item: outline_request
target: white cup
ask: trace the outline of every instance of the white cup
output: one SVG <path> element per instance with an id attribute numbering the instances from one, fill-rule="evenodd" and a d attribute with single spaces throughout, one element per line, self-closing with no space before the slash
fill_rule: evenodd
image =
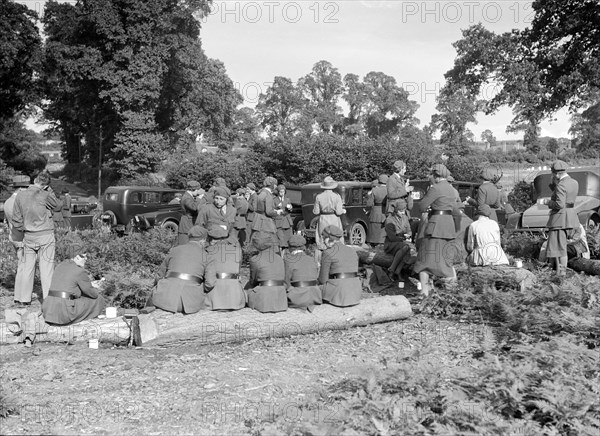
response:
<path id="1" fill-rule="evenodd" d="M 515 266 L 518 268 L 522 268 L 523 266 L 523 262 L 520 260 L 518 260 L 515 262 Z"/>
<path id="2" fill-rule="evenodd" d="M 403 289 L 404 287 L 404 282 L 398 282 L 398 288 L 399 288 Z"/>
<path id="3" fill-rule="evenodd" d="M 106 307 L 106 318 L 116 318 L 117 316 L 117 308 L 115 307 Z"/>
<path id="4" fill-rule="evenodd" d="M 89 348 L 92 349 L 98 349 L 99 347 L 99 340 L 97 339 L 90 339 L 89 342 Z"/>

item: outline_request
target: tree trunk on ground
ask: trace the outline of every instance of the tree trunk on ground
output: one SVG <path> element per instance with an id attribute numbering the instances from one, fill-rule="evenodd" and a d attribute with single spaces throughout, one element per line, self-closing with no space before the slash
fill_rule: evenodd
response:
<path id="1" fill-rule="evenodd" d="M 32 324 L 36 334 L 35 341 L 40 342 L 69 343 L 86 341 L 97 338 L 99 342 L 124 345 L 129 343 L 131 335 L 131 327 L 132 321 L 123 317 L 107 319 L 94 319 L 67 326 L 55 326 L 44 323 L 43 318 Z M 24 316 L 22 322 L 20 313 L 26 312 L 8 308 L 5 314 L 6 322 L 0 323 L 0 344 L 9 344 L 20 343 L 24 341 Z"/>
<path id="2" fill-rule="evenodd" d="M 360 264 L 371 265 L 376 265 L 380 266 L 384 268 L 388 268 L 392 265 L 393 261 L 393 256 L 382 251 L 382 249 L 369 249 L 354 245 L 350 245 L 351 248 L 354 249 L 358 256 Z"/>
<path id="3" fill-rule="evenodd" d="M 579 258 L 571 258 L 568 263 L 568 267 L 578 272 L 584 272 L 588 274 L 593 275 L 600 276 L 600 260 Z"/>
<path id="4" fill-rule="evenodd" d="M 189 315 L 173 314 L 159 310 L 146 315 L 139 315 L 140 332 L 133 337 L 142 338 L 141 343 L 135 344 L 166 347 L 179 345 L 190 342 L 209 344 L 243 341 L 255 338 L 282 337 L 331 330 L 347 329 L 351 327 L 407 319 L 412 315 L 411 305 L 404 296 L 385 296 L 363 299 L 358 306 L 340 308 L 325 304 L 315 307 L 312 313 L 304 310 L 290 309 L 286 312 L 272 313 L 261 313 L 249 308 L 231 312 L 201 312 Z"/>

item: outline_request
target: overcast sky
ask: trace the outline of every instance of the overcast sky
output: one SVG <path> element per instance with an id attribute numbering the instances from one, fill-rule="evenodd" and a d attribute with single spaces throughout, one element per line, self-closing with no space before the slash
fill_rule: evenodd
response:
<path id="1" fill-rule="evenodd" d="M 422 126 L 430 122 L 431 116 L 435 111 L 435 97 L 444 82 L 444 73 L 452 67 L 456 53 L 451 44 L 461 38 L 461 30 L 480 22 L 487 28 L 496 32 L 509 31 L 514 28 L 524 28 L 530 23 L 533 11 L 530 1 L 315 1 L 214 1 L 212 14 L 203 21 L 201 37 L 206 55 L 224 62 L 229 75 L 245 98 L 246 105 L 255 106 L 260 92 L 264 93 L 275 76 L 285 76 L 295 81 L 309 73 L 316 62 L 327 59 L 343 76 L 348 73 L 358 74 L 361 78 L 370 71 L 380 71 L 395 78 L 420 106 L 417 114 Z M 478 123 L 469 126 L 478 140 L 482 131 L 490 128 L 498 139 L 522 138 L 522 134 L 506 134 L 505 130 L 512 117 L 511 110 L 505 109 L 492 116 L 478 116 Z M 569 137 L 570 119 L 566 111 L 558 114 L 555 121 L 542 123 L 542 136 Z M 495 90 L 491 87 L 483 91 L 491 96 Z"/>
<path id="2" fill-rule="evenodd" d="M 285 76 L 295 81 L 310 72 L 316 62 L 327 59 L 342 74 L 355 73 L 362 77 L 371 71 L 379 71 L 394 77 L 420 106 L 416 114 L 423 126 L 428 123 L 435 112 L 435 98 L 444 83 L 444 73 L 451 68 L 456 53 L 451 44 L 461 38 L 461 30 L 480 22 L 488 29 L 498 32 L 527 27 L 531 21 L 533 11 L 530 1 L 511 0 L 507 1 L 322 1 L 310 0 L 288 1 L 214 1 L 212 14 L 203 20 L 201 38 L 207 56 L 223 61 L 231 78 L 245 98 L 245 105 L 254 107 L 260 94 L 265 92 L 275 76 Z M 522 134 L 506 134 L 505 130 L 512 117 L 510 109 L 505 109 L 492 116 L 478 116 L 478 124 L 468 125 L 478 140 L 483 130 L 490 129 L 498 139 L 522 139 Z M 555 120 L 542 123 L 542 136 L 569 137 L 570 118 L 565 110 L 556 115 Z M 44 0 L 18 0 L 38 12 L 43 9 Z M 489 87 L 482 92 L 488 97 L 494 94 L 493 87 Z"/>

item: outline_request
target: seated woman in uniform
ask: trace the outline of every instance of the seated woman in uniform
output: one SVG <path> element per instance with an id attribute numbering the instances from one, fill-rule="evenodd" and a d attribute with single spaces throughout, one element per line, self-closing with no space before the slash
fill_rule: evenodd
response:
<path id="1" fill-rule="evenodd" d="M 359 303 L 362 292 L 362 284 L 358 274 L 358 257 L 355 251 L 351 248 L 345 245 L 341 240 L 343 233 L 342 229 L 336 226 L 326 226 L 322 233 L 322 239 L 323 243 L 326 248 L 323 253 L 321 259 L 321 266 L 319 276 L 319 283 L 321 284 L 323 295 L 323 300 L 335 306 L 343 307 L 355 305 Z"/>
<path id="2" fill-rule="evenodd" d="M 213 261 L 209 259 L 205 247 L 207 235 L 207 230 L 202 227 L 195 225 L 188 232 L 189 242 L 175 247 L 170 250 L 159 269 L 159 278 L 157 286 L 146 306 L 154 306 L 168 312 L 190 314 L 205 308 L 205 291 L 211 290 L 215 286 L 216 278 L 215 266 Z"/>
<path id="3" fill-rule="evenodd" d="M 47 323 L 57 325 L 68 325 L 96 317 L 104 311 L 106 304 L 104 299 L 93 285 L 85 268 L 87 257 L 85 253 L 79 253 L 70 259 L 64 261 L 55 267 L 48 297 L 44 299 L 42 306 L 42 313 Z"/>
<path id="4" fill-rule="evenodd" d="M 405 212 L 406 208 L 406 202 L 402 198 L 391 205 L 391 213 L 386 219 L 384 228 L 386 235 L 384 243 L 384 252 L 394 256 L 392 264 L 388 269 L 388 273 L 392 274 L 392 278 L 398 278 L 402 275 L 402 270 L 404 266 L 410 258 L 410 246 L 406 241 L 411 239 L 411 229 L 409 219 Z"/>
<path id="5" fill-rule="evenodd" d="M 206 307 L 210 310 L 238 310 L 246 306 L 246 297 L 239 279 L 240 266 L 242 259 L 242 251 L 237 242 L 228 237 L 229 234 L 227 230 L 218 225 L 212 225 L 208 232 L 208 238 L 209 244 L 206 249 L 209 261 L 213 263 L 216 273 L 216 282 L 214 288 L 207 290 L 206 299 Z"/>
<path id="6" fill-rule="evenodd" d="M 284 311 L 288 309 L 285 281 L 285 269 L 283 260 L 277 251 L 279 241 L 276 234 L 258 231 L 253 233 L 251 240 L 251 244 L 256 253 L 250 258 L 250 278 L 246 286 L 248 298 L 248 306 L 260 312 L 277 312 Z"/>
<path id="7" fill-rule="evenodd" d="M 313 257 L 305 254 L 304 250 L 306 243 L 305 238 L 299 235 L 292 235 L 288 241 L 289 251 L 284 255 L 285 273 L 285 281 L 288 287 L 287 291 L 288 307 L 312 310 L 314 306 L 322 304 L 322 293 L 318 283 L 318 267 Z"/>

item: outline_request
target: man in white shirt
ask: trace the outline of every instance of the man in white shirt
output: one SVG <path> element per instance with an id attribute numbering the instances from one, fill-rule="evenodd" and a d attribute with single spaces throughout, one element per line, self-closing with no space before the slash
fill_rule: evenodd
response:
<path id="1" fill-rule="evenodd" d="M 467 236 L 467 251 L 469 254 L 466 261 L 472 266 L 508 265 L 508 260 L 501 246 L 500 230 L 497 222 L 490 218 L 492 211 L 490 205 L 483 204 L 478 207 L 478 219 L 469 226 Z"/>

